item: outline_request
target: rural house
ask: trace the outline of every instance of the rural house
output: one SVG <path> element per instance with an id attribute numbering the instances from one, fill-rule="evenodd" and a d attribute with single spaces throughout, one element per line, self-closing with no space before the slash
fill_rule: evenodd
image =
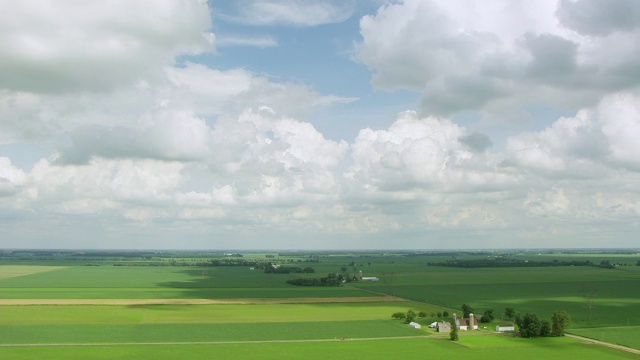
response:
<path id="1" fill-rule="evenodd" d="M 460 330 L 478 330 L 478 322 L 477 318 L 475 318 L 474 314 L 469 314 L 469 318 L 464 318 L 458 319 L 456 314 L 454 312 L 453 317 L 454 323 L 457 329 Z"/>

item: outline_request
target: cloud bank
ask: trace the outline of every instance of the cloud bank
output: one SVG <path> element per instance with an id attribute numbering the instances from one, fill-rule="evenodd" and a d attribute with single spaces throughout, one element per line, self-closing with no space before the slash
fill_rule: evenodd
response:
<path id="1" fill-rule="evenodd" d="M 209 5 L 200 1 L 85 4 L 43 1 L 37 10 L 15 2 L 0 14 L 0 41 L 13 45 L 0 52 L 0 142 L 7 153 L 0 155 L 0 214 L 4 247 L 295 248 L 598 247 L 635 245 L 640 209 L 640 128 L 639 55 L 632 50 L 640 38 L 640 23 L 636 1 L 619 1 L 603 10 L 598 1 L 522 2 L 415 1 L 391 2 L 359 20 L 361 39 L 355 46 L 355 60 L 372 70 L 375 89 L 418 91 L 422 97 L 420 108 L 399 113 L 387 126 L 363 127 L 354 139 L 328 139 L 308 117 L 319 107 L 337 107 L 359 101 L 336 93 L 319 93 L 311 84 L 273 77 L 241 66 L 223 68 L 200 61 L 194 54 L 213 56 L 216 44 Z M 241 12 L 251 26 L 301 27 L 337 23 L 353 15 L 355 5 L 257 2 L 242 3 Z M 570 114 L 536 130 L 512 135 L 501 145 L 491 135 L 455 122 L 453 115 L 474 110 L 491 119 L 518 121 L 518 115 L 534 104 L 563 108 Z M 51 150 L 34 163 L 24 164 L 10 146 L 46 143 Z M 262 38 L 266 47 L 277 47 L 269 38 Z"/>

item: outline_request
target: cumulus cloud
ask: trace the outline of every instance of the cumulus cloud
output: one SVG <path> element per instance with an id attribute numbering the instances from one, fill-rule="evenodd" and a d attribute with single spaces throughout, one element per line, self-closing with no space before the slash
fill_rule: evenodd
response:
<path id="1" fill-rule="evenodd" d="M 377 191 L 405 191 L 423 189 L 442 191 L 467 191 L 472 188 L 481 191 L 512 182 L 509 175 L 500 173 L 493 168 L 492 159 L 478 153 L 488 145 L 488 138 L 472 133 L 449 120 L 432 117 L 428 118 L 419 118 L 415 112 L 405 112 L 386 130 L 377 130 L 365 129 L 360 132 L 352 147 L 353 166 L 348 175 L 366 188 Z"/>
<path id="2" fill-rule="evenodd" d="M 0 197 L 16 194 L 27 181 L 28 177 L 26 173 L 13 165 L 10 159 L 6 157 L 0 157 Z"/>
<path id="3" fill-rule="evenodd" d="M 207 4 L 199 0 L 179 1 L 155 1 L 115 1 L 95 3 L 68 1 L 42 1 L 35 4 L 16 2 L 4 4 L 0 19 L 0 42 L 5 44 L 0 51 L 0 82 L 3 88 L 18 91 L 53 93 L 83 91 L 105 91 L 143 81 L 157 78 L 163 65 L 173 64 L 176 56 L 185 53 L 198 53 L 212 50 L 214 36 L 207 30 L 212 27 Z"/>
<path id="4" fill-rule="evenodd" d="M 640 28 L 640 5 L 637 1 L 631 0 L 613 0 L 604 2 L 596 0 L 581 0 L 577 1 L 561 0 L 558 5 L 557 16 L 561 24 L 584 35 L 605 36 L 617 31 L 630 31 Z"/>
<path id="5" fill-rule="evenodd" d="M 136 128 L 93 126 L 78 128 L 71 133 L 71 145 L 65 148 L 61 152 L 59 161 L 63 163 L 78 164 L 87 163 L 94 156 L 109 158 L 143 158 L 190 161 L 207 158 L 210 153 L 210 140 L 209 129 L 204 120 L 188 114 L 170 112 L 166 113 L 162 112 L 157 115 L 150 127 Z"/>
<path id="6" fill-rule="evenodd" d="M 620 6 L 594 1 L 541 1 L 529 2 L 495 1 L 490 4 L 476 1 L 425 1 L 407 0 L 382 6 L 376 14 L 363 17 L 360 22 L 362 41 L 356 44 L 355 58 L 374 70 L 373 84 L 383 90 L 408 89 L 422 93 L 422 105 L 424 113 L 447 115 L 469 110 L 482 112 L 494 118 L 512 118 L 526 106 L 543 103 L 553 106 L 576 108 L 589 106 L 606 93 L 628 89 L 640 85 L 639 54 L 628 51 L 640 42 L 640 33 L 634 13 L 637 7 L 634 1 L 619 1 Z M 620 23 L 613 24 L 613 19 L 619 19 L 617 12 L 629 10 Z"/>
<path id="7" fill-rule="evenodd" d="M 582 109 L 573 117 L 561 118 L 542 131 L 533 133 L 525 133 L 509 138 L 507 142 L 508 158 L 505 163 L 546 173 L 550 176 L 606 176 L 606 172 L 593 171 L 599 167 L 605 166 L 616 168 L 620 165 L 636 170 L 640 168 L 639 146 L 636 140 L 640 133 L 640 113 L 639 109 L 640 99 L 628 93 L 610 95 L 603 99 L 595 109 Z"/>

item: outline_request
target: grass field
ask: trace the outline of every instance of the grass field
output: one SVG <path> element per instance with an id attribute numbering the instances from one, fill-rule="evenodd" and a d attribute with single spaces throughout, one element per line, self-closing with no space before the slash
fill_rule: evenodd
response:
<path id="1" fill-rule="evenodd" d="M 460 334 L 460 342 L 454 343 L 426 328 L 416 330 L 389 316 L 394 312 L 423 311 L 429 314 L 447 309 L 458 312 L 463 303 L 470 304 L 478 314 L 491 307 L 499 317 L 507 306 L 521 313 L 534 312 L 548 319 L 554 310 L 567 310 L 571 315 L 576 334 L 639 348 L 640 320 L 632 316 L 640 312 L 640 266 L 622 266 L 612 269 L 589 267 L 496 268 L 470 269 L 427 266 L 427 262 L 447 260 L 451 255 L 405 257 L 401 255 L 322 255 L 320 263 L 306 263 L 307 256 L 278 259 L 296 266 L 309 264 L 316 270 L 315 274 L 269 274 L 243 266 L 231 267 L 161 266 L 113 266 L 114 260 L 94 261 L 90 267 L 83 263 L 59 260 L 64 254 L 55 253 L 56 261 L 27 265 L 0 265 L 0 299 L 13 299 L 25 303 L 48 299 L 62 305 L 0 305 L 0 359 L 112 359 L 217 358 L 286 359 L 369 358 L 373 359 L 443 357 L 485 359 L 505 358 L 534 359 L 638 359 L 636 355 L 567 338 L 522 339 L 511 336 L 492 335 L 490 330 Z M 337 271 L 380 277 L 380 282 L 352 282 L 340 287 L 298 287 L 286 284 L 287 279 L 298 277 L 319 277 Z M 599 258 L 635 264 L 638 255 L 617 255 L 611 258 L 599 253 Z M 65 300 L 114 301 L 108 305 L 65 305 Z M 196 304 L 200 301 L 255 299 L 247 304 Z M 186 304 L 160 305 L 139 305 L 134 302 L 148 300 L 182 301 Z M 383 293 L 416 301 L 375 301 Z M 553 254 L 526 254 L 529 258 L 553 260 Z M 134 261 L 116 260 L 117 265 L 145 264 L 141 257 Z M 592 290 L 590 315 L 584 288 Z M 202 258 L 176 257 L 185 262 L 201 262 Z M 429 316 L 417 320 L 424 325 L 437 319 Z M 630 324 L 635 326 L 620 328 L 603 328 Z M 311 302 L 286 303 L 298 299 Z M 574 259 L 577 254 L 562 254 Z M 355 302 L 331 302 L 338 299 Z"/>
<path id="2" fill-rule="evenodd" d="M 138 345 L 27 347 L 0 347 L 0 357 L 13 360 L 50 359 L 137 359 L 142 360 L 187 358 L 195 360 L 217 358 L 246 359 L 299 359 L 314 360 L 359 358 L 370 359 L 383 359 L 396 358 L 409 360 L 431 358 L 470 358 L 478 360 L 493 360 L 497 358 L 516 358 L 521 360 L 558 359 L 638 359 L 636 355 L 603 347 L 587 345 L 570 339 L 516 339 L 512 342 L 484 346 L 477 343 L 466 345 L 433 338 L 420 338 L 418 339 L 398 339 L 362 341 L 346 340 L 314 342 L 286 342 L 180 345 Z"/>
<path id="3" fill-rule="evenodd" d="M 202 323 L 190 324 L 186 323 L 166 324 L 81 324 L 59 325 L 16 325 L 0 326 L 3 334 L 3 344 L 85 344 L 108 343 L 147 343 L 192 342 L 247 341 L 328 339 L 416 336 L 425 335 L 425 333 L 398 322 L 390 320 L 370 320 L 362 321 L 285 322 L 235 323 Z"/>
<path id="4" fill-rule="evenodd" d="M 588 329 L 575 329 L 571 330 L 571 333 L 582 336 L 598 340 L 626 346 L 637 349 L 640 349 L 640 327 L 637 326 L 633 327 L 600 328 Z"/>
<path id="5" fill-rule="evenodd" d="M 286 304 L 247 305 L 184 305 L 100 306 L 84 305 L 80 306 L 68 305 L 34 306 L 30 305 L 12 306 L 0 306 L 0 325 L 41 324 L 146 324 L 169 323 L 237 323 L 274 322 L 310 322 L 333 321 L 380 320 L 391 320 L 391 314 L 400 311 L 404 312 L 410 309 L 429 312 L 440 310 L 424 304 L 406 302 L 386 303 L 344 303 Z"/>

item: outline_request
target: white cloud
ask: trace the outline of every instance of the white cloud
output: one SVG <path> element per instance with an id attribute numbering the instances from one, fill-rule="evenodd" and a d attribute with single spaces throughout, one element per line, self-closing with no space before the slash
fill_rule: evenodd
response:
<path id="1" fill-rule="evenodd" d="M 468 131 L 446 119 L 431 118 L 419 118 L 414 112 L 405 112 L 386 130 L 377 130 L 365 129 L 361 131 L 352 146 L 354 164 L 348 176 L 364 187 L 376 191 L 409 191 L 420 192 L 419 188 L 440 191 L 468 191 L 472 189 L 481 191 L 503 186 L 513 182 L 511 175 L 494 170 L 492 158 L 479 153 L 474 153 L 464 142 L 465 137 L 469 136 Z"/>
<path id="2" fill-rule="evenodd" d="M 12 165 L 12 163 L 10 159 L 6 157 L 0 157 L 0 197 L 12 195 L 18 192 L 28 179 L 27 174 L 18 168 Z"/>
<path id="3" fill-rule="evenodd" d="M 3 10 L 0 14 L 0 43 L 5 44 L 0 50 L 0 82 L 3 88 L 19 91 L 54 93 L 84 91 L 101 91 L 134 84 L 143 80 L 158 79 L 162 66 L 172 64 L 176 56 L 186 53 L 197 53 L 212 50 L 213 35 L 207 32 L 211 25 L 207 3 L 199 0 L 175 1 L 168 0 L 138 1 L 83 2 L 54 0 L 35 3 L 11 2 L 3 4 Z"/>
<path id="4" fill-rule="evenodd" d="M 515 164 L 522 167 L 539 171 L 553 177 L 580 176 L 594 177 L 607 176 L 607 172 L 593 170 L 607 166 L 615 169 L 620 165 L 636 170 L 640 170 L 640 147 L 637 140 L 640 135 L 640 97 L 627 93 L 621 93 L 605 97 L 595 109 L 581 109 L 575 117 L 559 119 L 549 127 L 539 132 L 522 134 L 509 138 L 507 142 L 508 160 L 504 163 L 508 165 Z"/>
<path id="5" fill-rule="evenodd" d="M 567 17 L 580 15 L 583 5 L 591 9 L 593 1 L 581 1 L 576 3 L 548 1 L 494 1 L 489 4 L 482 1 L 427 1 L 409 0 L 380 7 L 377 14 L 363 17 L 360 23 L 362 42 L 356 44 L 356 58 L 374 71 L 373 85 L 387 90 L 408 89 L 422 93 L 422 107 L 426 114 L 453 114 L 469 110 L 484 112 L 494 119 L 520 115 L 526 107 L 540 104 L 567 109 L 589 106 L 605 94 L 640 86 L 640 55 L 632 50 L 640 41 L 640 29 L 634 20 L 617 26 L 612 23 L 612 10 L 603 11 L 601 15 L 609 20 L 591 14 L 580 23 L 581 29 L 588 26 L 599 34 L 595 38 L 592 32 L 577 32 L 560 24 Z M 621 11 L 627 7 L 606 4 L 606 8 Z M 607 26 L 614 27 L 603 35 L 597 30 Z M 624 2 L 629 8 L 637 6 Z"/>

